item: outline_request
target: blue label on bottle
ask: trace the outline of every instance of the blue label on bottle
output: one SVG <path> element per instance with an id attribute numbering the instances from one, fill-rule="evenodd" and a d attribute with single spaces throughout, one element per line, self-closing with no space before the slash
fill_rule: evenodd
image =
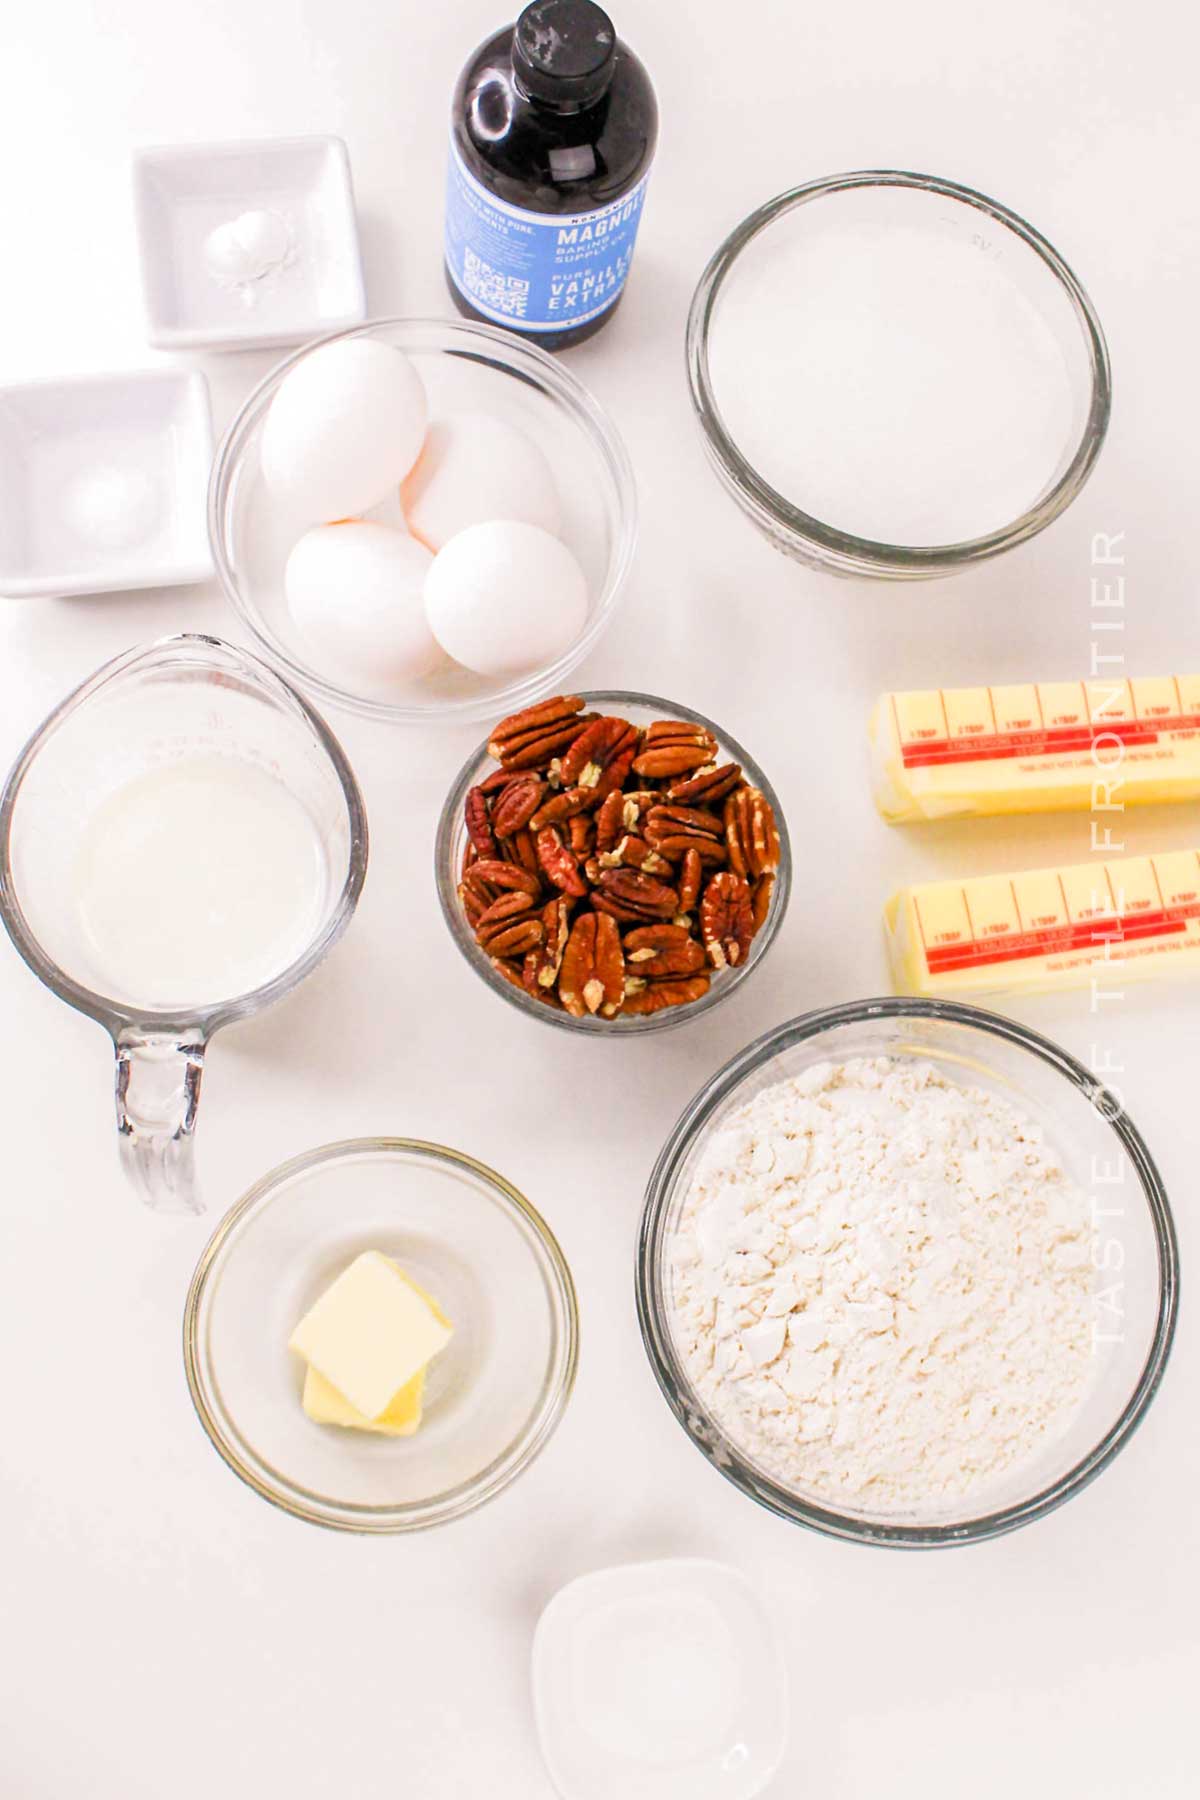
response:
<path id="1" fill-rule="evenodd" d="M 445 255 L 451 279 L 472 307 L 489 320 L 519 329 L 543 331 L 568 330 L 595 319 L 617 300 L 628 274 L 649 175 L 610 206 L 574 214 L 545 214 L 514 207 L 490 194 L 466 168 L 453 141 L 449 163 L 445 225 Z"/>

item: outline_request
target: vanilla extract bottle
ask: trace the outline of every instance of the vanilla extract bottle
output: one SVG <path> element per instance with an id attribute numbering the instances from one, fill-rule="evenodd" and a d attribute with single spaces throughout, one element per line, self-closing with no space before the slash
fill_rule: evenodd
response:
<path id="1" fill-rule="evenodd" d="M 534 0 L 515 22 L 485 42 L 466 63 L 453 97 L 445 230 L 445 267 L 450 294 L 460 313 L 477 321 L 501 325 L 550 350 L 569 348 L 596 333 L 617 310 L 628 275 L 657 137 L 657 103 L 641 62 L 617 37 L 608 15 L 591 0 Z"/>

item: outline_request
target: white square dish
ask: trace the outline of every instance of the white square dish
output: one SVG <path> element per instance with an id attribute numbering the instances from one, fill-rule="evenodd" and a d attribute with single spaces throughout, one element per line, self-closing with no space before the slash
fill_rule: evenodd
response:
<path id="1" fill-rule="evenodd" d="M 207 381 L 200 373 L 148 370 L 49 380 L 0 388 L 0 595 L 11 597 L 91 593 L 200 582 L 213 573 L 206 523 L 207 486 L 214 448 Z"/>
<path id="2" fill-rule="evenodd" d="M 232 349 L 292 345 L 365 319 L 366 304 L 349 159 L 345 143 L 335 135 L 300 138 L 145 148 L 134 153 L 133 184 L 148 340 L 158 349 Z"/>
<path id="3" fill-rule="evenodd" d="M 779 1767 L 787 1742 L 786 1675 L 771 1624 L 754 1592 L 736 1569 L 704 1559 L 673 1559 L 605 1569 L 579 1578 L 561 1589 L 545 1608 L 535 1632 L 532 1662 L 534 1708 L 542 1754 L 561 1800 L 751 1800 L 763 1792 Z"/>

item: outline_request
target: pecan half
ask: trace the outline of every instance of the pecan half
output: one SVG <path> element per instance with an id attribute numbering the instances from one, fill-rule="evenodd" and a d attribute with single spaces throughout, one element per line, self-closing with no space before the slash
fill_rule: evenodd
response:
<path id="1" fill-rule="evenodd" d="M 650 808 L 646 817 L 646 835 L 653 841 L 657 836 L 668 837 L 686 834 L 698 839 L 704 837 L 718 841 L 722 837 L 724 827 L 720 817 L 707 809 L 689 807 L 676 804 L 660 804 Z"/>
<path id="2" fill-rule="evenodd" d="M 719 767 L 698 769 L 695 774 L 672 782 L 667 789 L 667 796 L 671 803 L 710 807 L 725 797 L 742 783 L 742 770 L 736 763 L 728 763 Z"/>
<path id="3" fill-rule="evenodd" d="M 498 855 L 495 837 L 489 815 L 488 798 L 482 786 L 476 785 L 468 791 L 464 806 L 464 819 L 469 838 L 479 857 L 492 860 Z"/>
<path id="4" fill-rule="evenodd" d="M 506 717 L 493 730 L 488 746 L 489 755 L 502 762 L 513 752 L 521 749 L 527 742 L 549 730 L 560 728 L 569 723 L 583 710 L 584 702 L 580 696 L 555 696 Z"/>
<path id="5" fill-rule="evenodd" d="M 538 808 L 545 791 L 545 782 L 533 772 L 522 772 L 506 784 L 494 801 L 491 814 L 491 827 L 497 839 L 508 838 L 528 824 Z"/>
<path id="6" fill-rule="evenodd" d="M 476 921 L 476 933 L 481 943 L 486 941 L 483 934 L 492 926 L 532 912 L 534 905 L 532 896 L 517 889 L 502 894 L 490 903 Z"/>
<path id="7" fill-rule="evenodd" d="M 623 941 L 628 961 L 636 961 L 638 953 L 648 950 L 654 952 L 670 948 L 675 948 L 687 942 L 691 934 L 687 928 L 670 922 L 636 927 L 625 934 Z"/>
<path id="8" fill-rule="evenodd" d="M 487 929 L 486 935 L 479 938 L 481 945 L 492 957 L 516 958 L 524 955 L 542 940 L 542 927 L 540 921 L 534 917 L 496 925 Z"/>
<path id="9" fill-rule="evenodd" d="M 557 896 L 545 905 L 540 914 L 543 931 L 543 941 L 526 955 L 522 971 L 523 982 L 529 990 L 553 988 L 557 981 L 569 930 L 572 901 L 562 896 Z"/>
<path id="10" fill-rule="evenodd" d="M 657 721 L 648 728 L 631 768 L 639 774 L 650 779 L 661 779 L 694 771 L 708 764 L 717 751 L 716 741 L 705 728 L 682 721 Z"/>
<path id="11" fill-rule="evenodd" d="M 483 883 L 488 888 L 503 890 L 518 889 L 536 897 L 541 893 L 541 883 L 536 875 L 513 863 L 499 860 L 481 859 L 472 866 L 465 879 L 467 883 Z"/>
<path id="12" fill-rule="evenodd" d="M 596 715 L 575 712 L 562 715 L 539 723 L 527 729 L 506 734 L 494 735 L 488 746 L 489 753 L 501 761 L 503 768 L 510 771 L 533 768 L 546 768 L 556 756 L 568 749 L 585 725 L 594 719 Z"/>
<path id="13" fill-rule="evenodd" d="M 736 874 L 754 880 L 779 868 L 780 841 L 772 807 L 760 790 L 752 787 L 744 787 L 728 796 L 724 813 L 724 826 L 730 866 Z"/>
<path id="14" fill-rule="evenodd" d="M 609 1018 L 616 1014 L 624 997 L 624 959 L 618 930 L 614 920 L 602 914 L 583 912 L 575 921 L 566 946 L 559 978 L 559 995 L 565 1009 L 574 1016 L 581 1017 L 587 1012 Z"/>
<path id="15" fill-rule="evenodd" d="M 540 804 L 529 822 L 536 832 L 548 825 L 561 823 L 591 807 L 594 796 L 589 788 L 572 787 L 554 795 Z"/>
<path id="16" fill-rule="evenodd" d="M 643 987 L 634 982 L 632 992 L 627 992 L 621 1010 L 623 1014 L 634 1016 L 650 1015 L 664 1009 L 690 1003 L 700 998 L 709 990 L 710 978 L 706 973 L 654 982 Z"/>
<path id="17" fill-rule="evenodd" d="M 595 813 L 596 849 L 602 855 L 612 851 L 627 829 L 625 818 L 626 796 L 621 790 L 613 790 L 604 800 Z"/>
<path id="18" fill-rule="evenodd" d="M 631 724 L 619 718 L 603 716 L 593 720 L 573 742 L 561 761 L 560 778 L 564 787 L 580 786 L 591 791 L 595 804 L 622 785 L 632 763 L 637 749 L 637 730 Z"/>
<path id="19" fill-rule="evenodd" d="M 703 880 L 704 862 L 697 848 L 693 846 L 685 850 L 681 863 L 678 882 L 681 909 L 686 913 L 690 913 L 697 904 Z"/>
<path id="20" fill-rule="evenodd" d="M 542 941 L 543 931 L 542 921 L 532 914 L 532 900 L 527 893 L 511 892 L 498 898 L 480 918 L 475 926 L 477 942 L 493 957 L 513 957 L 524 954 Z"/>
<path id="21" fill-rule="evenodd" d="M 701 929 L 706 951 L 714 968 L 732 967 L 743 961 L 754 935 L 754 924 L 750 889 L 742 877 L 728 870 L 713 876 L 705 889 L 700 908 Z"/>
<path id="22" fill-rule="evenodd" d="M 578 897 L 584 896 L 588 890 L 576 857 L 564 842 L 557 828 L 550 825 L 538 832 L 536 839 L 538 861 L 548 881 L 562 892 Z"/>
<path id="23" fill-rule="evenodd" d="M 659 804 L 651 808 L 646 815 L 645 834 L 650 843 L 665 857 L 673 861 L 678 860 L 690 849 L 695 849 L 707 865 L 720 866 L 726 859 L 722 822 L 716 815 L 705 810 Z"/>
<path id="24" fill-rule="evenodd" d="M 603 870 L 592 903 L 602 910 L 611 911 L 615 917 L 633 921 L 671 918 L 678 911 L 679 899 L 677 890 L 653 877 L 632 869 Z"/>
<path id="25" fill-rule="evenodd" d="M 627 960 L 631 973 L 645 980 L 691 975 L 703 969 L 706 963 L 705 951 L 700 943 L 688 935 L 682 944 L 655 949 L 648 947 L 627 952 Z"/>

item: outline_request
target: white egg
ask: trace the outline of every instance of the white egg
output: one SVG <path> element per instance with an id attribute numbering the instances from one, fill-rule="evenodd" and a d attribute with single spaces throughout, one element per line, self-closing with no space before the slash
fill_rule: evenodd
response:
<path id="1" fill-rule="evenodd" d="M 315 527 L 302 536 L 291 551 L 285 570 L 285 588 L 290 614 L 317 671 L 357 691 L 377 694 L 428 673 L 442 659 L 425 617 L 421 592 L 432 563 L 431 554 L 411 537 L 384 524 L 354 521 Z"/>
<path id="2" fill-rule="evenodd" d="M 559 540 L 537 526 L 521 522 L 489 521 L 470 526 L 450 539 L 434 558 L 425 582 L 425 609 L 432 633 L 449 656 L 475 672 L 488 675 L 516 674 L 552 662 L 575 642 L 584 628 L 588 611 L 587 581 L 575 557 Z"/>
<path id="3" fill-rule="evenodd" d="M 498 520 L 522 521 L 557 535 L 562 520 L 558 490 L 546 456 L 526 434 L 508 422 L 482 411 L 455 411 L 431 421 L 420 456 L 401 486 L 401 499 L 410 530 L 435 551 L 468 525 Z"/>
<path id="4" fill-rule="evenodd" d="M 382 500 L 406 475 L 420 453 L 429 413 L 424 385 L 408 356 L 393 346 L 367 337 L 334 341 L 312 351 L 284 377 L 271 402 L 261 437 L 261 466 L 267 486 L 314 522 L 334 521 L 360 514 Z"/>

